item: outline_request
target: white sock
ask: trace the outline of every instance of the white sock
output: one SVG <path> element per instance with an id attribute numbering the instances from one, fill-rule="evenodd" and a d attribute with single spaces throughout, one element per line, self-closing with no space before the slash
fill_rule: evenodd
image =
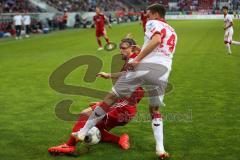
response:
<path id="1" fill-rule="evenodd" d="M 231 44 L 227 43 L 226 46 L 228 53 L 231 54 L 232 53 L 231 50 L 230 45 Z"/>
<path id="2" fill-rule="evenodd" d="M 80 130 L 85 136 L 89 130 L 93 127 L 101 120 L 105 117 L 106 113 L 101 107 L 97 106 L 89 117 L 83 128 Z"/>
<path id="3" fill-rule="evenodd" d="M 235 45 L 240 45 L 240 42 L 236 41 L 232 41 L 232 44 Z"/>
<path id="4" fill-rule="evenodd" d="M 152 127 L 156 143 L 156 152 L 164 152 L 165 150 L 164 151 L 163 138 L 163 123 L 162 118 L 154 118 L 152 121 Z"/>

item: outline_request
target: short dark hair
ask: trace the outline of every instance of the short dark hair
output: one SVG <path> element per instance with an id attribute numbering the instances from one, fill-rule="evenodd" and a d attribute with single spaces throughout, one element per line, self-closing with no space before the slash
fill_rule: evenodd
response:
<path id="1" fill-rule="evenodd" d="M 153 4 L 147 7 L 147 11 L 148 9 L 151 13 L 155 14 L 153 13 L 158 13 L 159 14 L 161 18 L 165 18 L 166 12 L 166 10 L 164 6 L 160 4 L 156 3 L 157 4 Z"/>
<path id="2" fill-rule="evenodd" d="M 228 10 L 228 7 L 227 6 L 223 6 L 222 9 L 224 9 Z"/>

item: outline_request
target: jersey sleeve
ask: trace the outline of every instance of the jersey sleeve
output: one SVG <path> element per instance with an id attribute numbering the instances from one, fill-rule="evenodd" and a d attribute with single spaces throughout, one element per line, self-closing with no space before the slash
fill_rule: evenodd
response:
<path id="1" fill-rule="evenodd" d="M 164 27 L 155 21 L 151 21 L 151 20 L 147 22 L 146 26 L 146 30 L 145 35 L 150 39 L 156 34 L 160 34 L 162 29 L 164 29 L 162 28 Z"/>

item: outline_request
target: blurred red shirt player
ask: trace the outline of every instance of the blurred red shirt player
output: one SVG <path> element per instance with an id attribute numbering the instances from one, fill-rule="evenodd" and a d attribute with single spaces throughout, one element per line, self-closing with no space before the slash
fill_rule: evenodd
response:
<path id="1" fill-rule="evenodd" d="M 106 21 L 110 28 L 110 24 L 107 17 L 102 13 L 100 8 L 98 7 L 96 7 L 96 14 L 93 18 L 93 20 L 95 24 L 96 32 L 96 36 L 99 47 L 98 50 L 103 50 L 102 44 L 101 41 L 101 39 L 99 38 L 104 37 L 104 40 L 105 38 L 107 44 L 109 45 L 110 43 L 109 39 L 106 32 L 105 25 L 105 23 Z"/>
<path id="2" fill-rule="evenodd" d="M 145 33 L 146 29 L 146 25 L 148 17 L 147 16 L 146 10 L 144 10 L 141 14 L 141 22 Z"/>

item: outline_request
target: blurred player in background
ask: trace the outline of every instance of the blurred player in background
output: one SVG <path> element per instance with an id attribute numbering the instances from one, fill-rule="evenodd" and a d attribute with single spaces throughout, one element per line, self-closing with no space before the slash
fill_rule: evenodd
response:
<path id="1" fill-rule="evenodd" d="M 63 20 L 63 26 L 65 30 L 67 27 L 68 16 L 67 9 L 64 9 Z"/>
<path id="2" fill-rule="evenodd" d="M 146 10 L 144 10 L 141 14 L 141 22 L 144 32 L 146 31 L 146 25 L 148 17 L 147 16 Z"/>
<path id="3" fill-rule="evenodd" d="M 224 19 L 224 32 L 225 30 L 224 37 L 224 42 L 226 46 L 227 50 L 227 51 L 229 55 L 232 54 L 230 45 L 232 44 L 235 45 L 240 45 L 240 42 L 234 41 L 233 40 L 233 36 L 234 32 L 233 27 L 233 20 L 231 15 L 229 14 L 228 13 L 228 8 L 229 7 L 225 6 L 221 9 L 223 9 Z"/>
<path id="4" fill-rule="evenodd" d="M 146 30 L 144 40 L 144 44 L 140 53 L 131 61 L 127 64 L 129 70 L 121 75 L 119 77 L 112 90 L 99 105 L 95 109 L 82 129 L 76 133 L 71 134 L 82 141 L 85 138 L 86 134 L 97 122 L 103 118 L 111 105 L 117 97 L 122 97 L 129 96 L 137 87 L 142 86 L 147 86 L 148 91 L 149 95 L 149 110 L 152 117 L 152 128 L 154 135 L 156 143 L 156 154 L 160 159 L 168 158 L 169 154 L 165 151 L 163 141 L 163 120 L 159 110 L 159 107 L 164 105 L 163 101 L 164 97 L 165 90 L 167 86 L 167 82 L 171 71 L 172 61 L 176 46 L 177 42 L 177 35 L 174 29 L 170 25 L 166 23 L 165 18 L 166 10 L 164 6 L 159 4 L 153 4 L 147 8 L 148 21 L 146 25 Z"/>
<path id="5" fill-rule="evenodd" d="M 107 23 L 109 27 L 111 26 L 107 17 L 102 13 L 100 8 L 98 7 L 96 7 L 96 14 L 93 18 L 93 20 L 95 24 L 96 32 L 96 38 L 99 46 L 98 51 L 103 50 L 103 48 L 102 43 L 100 38 L 103 37 L 104 37 L 105 41 L 106 41 L 107 45 L 110 45 L 110 41 L 107 35 L 106 29 L 105 26 L 105 22 Z"/>
<path id="6" fill-rule="evenodd" d="M 29 15 L 27 10 L 26 10 L 24 15 L 23 18 L 23 22 L 25 29 L 25 37 L 28 38 L 29 38 L 30 30 L 31 19 L 30 15 Z"/>
<path id="7" fill-rule="evenodd" d="M 122 136 L 114 135 L 108 131 L 117 126 L 122 126 L 128 124 L 134 117 L 136 113 L 137 109 L 136 107 L 137 105 L 144 95 L 144 90 L 139 87 L 133 93 L 129 98 L 126 97 L 117 99 L 110 109 L 110 110 L 106 115 L 96 126 L 101 132 L 101 142 L 109 142 L 118 144 L 122 149 L 128 149 L 130 146 L 129 140 L 129 136 L 126 134 L 120 135 Z M 122 58 L 125 62 L 125 64 L 122 69 L 122 71 L 126 70 L 126 65 L 128 61 L 136 57 L 139 51 L 140 50 L 136 48 L 136 44 L 134 40 L 130 38 L 126 38 L 121 41 L 120 47 Z M 78 142 L 74 137 L 70 136 L 69 140 L 65 143 L 61 145 L 49 148 L 48 151 L 51 153 L 63 153 L 67 154 L 75 152 L 76 148 L 76 145 Z M 72 131 L 76 132 L 82 128 L 95 108 L 99 105 L 99 101 L 98 103 L 90 104 L 90 107 L 81 112 L 79 118 Z M 116 78 L 119 76 L 109 73 L 101 72 L 96 75 L 106 79 L 111 78 Z"/>
<path id="8" fill-rule="evenodd" d="M 13 18 L 13 22 L 15 27 L 16 33 L 16 38 L 15 36 L 16 40 L 21 39 L 22 39 L 21 35 L 21 31 L 23 23 L 23 18 L 21 14 L 19 13 L 17 13 Z"/>

